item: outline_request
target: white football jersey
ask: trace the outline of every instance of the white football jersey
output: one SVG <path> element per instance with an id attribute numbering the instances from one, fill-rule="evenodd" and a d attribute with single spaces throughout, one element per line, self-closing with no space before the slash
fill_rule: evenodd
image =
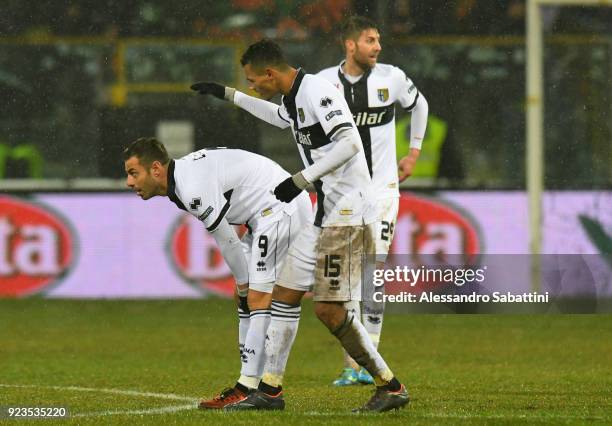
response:
<path id="1" fill-rule="evenodd" d="M 342 67 L 344 60 L 340 65 L 322 70 L 317 75 L 322 76 L 333 84 L 345 97 L 361 136 L 369 172 L 372 178 L 377 198 L 399 197 L 396 149 L 395 118 L 395 103 L 398 102 L 406 111 L 411 111 L 416 104 L 419 93 L 415 86 L 402 70 L 394 66 L 385 64 L 378 64 L 373 68 L 364 73 L 358 81 L 351 83 L 345 75 Z"/>
<path id="2" fill-rule="evenodd" d="M 203 222 L 208 231 L 214 231 L 223 218 L 233 225 L 246 225 L 254 231 L 261 225 L 280 220 L 283 211 L 291 215 L 296 210 L 295 203 L 281 203 L 273 194 L 273 189 L 290 175 L 276 163 L 265 157 L 242 150 L 221 148 L 217 149 L 202 149 L 177 160 L 171 160 L 168 170 L 168 196 L 178 207 L 190 213 Z"/>
<path id="3" fill-rule="evenodd" d="M 278 110 L 279 116 L 290 124 L 302 159 L 306 166 L 312 165 L 327 154 L 338 143 L 331 138 L 342 128 L 356 126 L 349 108 L 343 96 L 326 79 L 305 72 L 300 69 L 297 75 L 290 93 L 282 98 L 282 104 Z M 313 183 L 317 192 L 317 209 L 315 217 L 315 226 L 346 226 L 367 224 L 375 221 L 376 211 L 371 199 L 371 180 L 367 167 L 365 155 L 362 150 L 345 164 L 324 176 L 318 181 Z"/>

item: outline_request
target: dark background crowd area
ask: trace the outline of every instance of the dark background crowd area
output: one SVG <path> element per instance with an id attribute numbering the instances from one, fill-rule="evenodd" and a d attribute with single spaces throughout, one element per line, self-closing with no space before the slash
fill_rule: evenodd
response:
<path id="1" fill-rule="evenodd" d="M 345 15 L 355 13 L 371 17 L 381 23 L 387 36 L 436 35 L 490 35 L 523 34 L 525 27 L 525 0 L 385 0 L 377 1 L 355 0 L 250 0 L 208 1 L 185 0 L 177 2 L 158 0 L 59 1 L 49 0 L 3 0 L 0 18 L 0 34 L 6 36 L 22 36 L 41 33 L 62 36 L 106 35 L 123 37 L 158 36 L 210 37 L 223 39 L 268 37 L 291 39 L 305 39 L 314 36 L 331 34 Z M 551 6 L 545 9 L 544 18 L 546 27 L 557 32 L 589 32 L 606 31 L 612 21 L 612 11 L 608 8 L 569 8 Z"/>
<path id="2" fill-rule="evenodd" d="M 264 36 L 278 40 L 291 63 L 313 73 L 338 63 L 345 57 L 338 39 L 338 27 L 343 18 L 353 13 L 370 17 L 380 26 L 383 49 L 378 61 L 400 66 L 427 98 L 430 108 L 426 145 L 441 147 L 435 154 L 440 161 L 427 186 L 461 188 L 525 188 L 525 87 L 526 81 L 525 0 L 326 0 L 304 1 L 280 0 L 183 1 L 147 0 L 65 1 L 39 0 L 0 0 L 0 179 L 36 177 L 67 179 L 122 177 L 121 149 L 139 136 L 158 134 L 160 122 L 192 123 L 194 148 L 223 146 L 248 149 L 269 156 L 292 172 L 301 167 L 290 135 L 258 121 L 245 112 L 223 102 L 195 95 L 188 88 L 194 81 L 211 80 L 249 91 L 238 59 L 248 44 Z M 571 189 L 612 188 L 612 7 L 546 7 L 542 11 L 542 23 L 547 34 L 543 53 L 545 94 L 545 187 Z M 396 107 L 398 129 L 411 117 Z M 398 142 L 398 155 L 407 145 Z"/>

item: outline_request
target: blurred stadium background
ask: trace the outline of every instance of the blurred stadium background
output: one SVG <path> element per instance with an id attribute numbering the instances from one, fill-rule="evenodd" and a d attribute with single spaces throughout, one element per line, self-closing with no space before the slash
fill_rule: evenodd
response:
<path id="1" fill-rule="evenodd" d="M 544 188 L 531 229 L 527 173 L 527 80 L 526 0 L 294 0 L 168 1 L 156 0 L 57 1 L 2 0 L 0 30 L 0 300 L 0 344 L 9 350 L 0 353 L 0 384 L 118 387 L 155 391 L 161 377 L 169 380 L 158 391 L 188 395 L 213 391 L 237 371 L 237 357 L 210 382 L 193 380 L 183 385 L 178 376 L 189 374 L 177 359 L 167 375 L 155 352 L 167 353 L 161 341 L 151 348 L 145 342 L 156 331 L 124 312 L 151 318 L 171 312 L 176 329 L 188 327 L 182 360 L 192 352 L 206 359 L 200 334 L 188 328 L 200 323 L 206 340 L 219 338 L 208 321 L 220 321 L 230 342 L 234 332 L 232 303 L 207 296 L 229 294 L 233 282 L 211 239 L 196 220 L 184 215 L 165 199 L 143 202 L 124 188 L 121 148 L 140 136 L 158 136 L 176 156 L 204 147 L 225 146 L 245 149 L 269 156 L 293 173 L 301 167 L 290 133 L 269 127 L 226 103 L 192 94 L 187 87 L 196 80 L 213 80 L 247 90 L 238 59 L 246 46 L 264 35 L 280 42 L 292 63 L 313 72 L 338 63 L 344 57 L 335 31 L 342 18 L 352 13 L 368 16 L 380 24 L 383 50 L 379 61 L 400 66 L 429 100 L 430 112 L 427 136 L 415 175 L 405 182 L 393 250 L 398 256 L 425 253 L 479 254 L 482 263 L 501 263 L 512 291 L 549 290 L 557 294 L 588 299 L 578 308 L 559 303 L 540 309 L 549 312 L 609 312 L 612 292 L 612 7 L 563 6 L 564 0 L 540 8 L 543 31 L 543 169 L 535 168 Z M 507 368 L 494 377 L 510 388 L 523 386 L 525 394 L 512 402 L 500 400 L 488 405 L 477 384 L 491 378 L 488 370 L 465 376 L 483 409 L 464 408 L 456 399 L 449 406 L 464 417 L 509 418 L 530 417 L 529 401 L 545 388 L 552 402 L 534 407 L 550 413 L 549 422 L 610 418 L 609 368 L 610 358 L 610 318 L 598 315 L 571 322 L 529 317 L 477 322 L 478 334 L 468 332 L 478 319 L 435 319 L 436 324 L 454 323 L 448 333 L 483 342 L 490 356 L 505 360 Z M 423 421 L 446 419 L 437 404 L 450 404 L 442 395 L 460 395 L 433 366 L 445 350 L 469 353 L 473 346 L 436 334 L 430 369 L 405 372 L 432 396 L 420 396 Z M 133 358 L 115 376 L 85 361 L 90 350 L 102 359 L 112 359 L 103 346 L 123 345 L 135 334 L 143 342 L 132 349 L 146 352 L 153 372 L 145 373 Z M 513 365 L 498 338 L 517 336 L 516 350 L 523 355 L 536 350 L 530 343 L 541 340 L 556 369 L 543 382 L 529 377 L 529 372 L 543 368 L 547 358 L 515 357 Z M 404 305 L 392 307 L 384 350 L 392 351 L 394 339 L 404 341 L 406 353 L 395 355 L 397 364 L 414 349 L 405 340 L 404 313 L 415 309 Z M 164 302 L 55 301 L 51 299 L 179 299 L 208 297 L 208 301 L 175 301 L 186 310 L 184 322 Z M 311 387 L 313 399 L 336 371 L 332 364 L 319 379 L 312 369 L 293 370 L 299 384 Z M 16 402 L 34 404 L 41 388 L 0 388 L 0 406 Z M 550 276 L 549 264 L 565 264 L 566 259 L 587 265 L 588 278 Z M 76 365 L 61 360 L 76 333 L 86 334 L 89 327 L 99 332 L 102 340 L 75 345 Z M 107 399 L 103 409 L 88 401 L 82 410 L 143 409 L 148 401 L 132 402 Z M 331 346 L 331 338 L 306 330 L 301 341 L 305 363 L 320 340 Z M 409 115 L 397 111 L 398 154 L 406 152 Z M 562 402 L 569 392 L 554 394 L 561 384 L 573 384 L 583 411 Z M 426 317 L 414 317 L 424 341 L 436 332 Z M 96 329 L 97 323 L 122 327 L 114 318 L 124 318 L 131 334 Z M 532 281 L 534 226 L 537 231 L 538 276 Z M 562 359 L 575 356 L 575 375 L 564 376 Z M 67 400 L 69 391 L 41 393 L 59 404 Z M 59 321 L 46 333 L 34 333 L 36 325 Z M 38 342 L 51 348 L 51 356 L 32 349 Z M 521 334 L 534 320 L 540 333 Z M 200 360 L 199 368 L 212 374 L 216 367 Z M 439 312 L 462 312 L 460 307 L 444 305 Z M 418 373 L 433 375 L 438 391 Z M 48 362 L 55 362 L 57 375 L 45 371 Z M 547 330 L 572 341 L 547 338 Z M 590 384 L 599 391 L 597 398 L 588 393 Z M 592 351 L 576 355 L 584 343 Z M 450 367 L 449 374 L 460 376 L 459 367 Z"/>

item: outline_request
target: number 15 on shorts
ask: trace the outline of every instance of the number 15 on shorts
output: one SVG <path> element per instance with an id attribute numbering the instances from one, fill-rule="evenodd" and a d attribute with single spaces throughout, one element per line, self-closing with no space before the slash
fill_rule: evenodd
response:
<path id="1" fill-rule="evenodd" d="M 325 255 L 325 267 L 324 276 L 328 278 L 336 278 L 340 276 L 341 272 L 341 261 L 342 255 Z"/>

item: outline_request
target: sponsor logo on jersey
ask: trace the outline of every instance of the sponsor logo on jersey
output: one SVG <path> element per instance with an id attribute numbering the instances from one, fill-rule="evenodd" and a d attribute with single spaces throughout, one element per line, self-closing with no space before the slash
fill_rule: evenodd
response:
<path id="1" fill-rule="evenodd" d="M 198 198 L 193 198 L 189 204 L 191 210 L 198 210 L 198 209 L 201 205 L 201 198 L 197 197 Z"/>
<path id="2" fill-rule="evenodd" d="M 210 216 L 214 209 L 212 206 L 210 206 L 197 218 L 201 221 L 204 221 L 206 218 Z"/>
<path id="3" fill-rule="evenodd" d="M 257 262 L 257 271 L 265 271 L 267 270 L 266 265 L 267 264 L 263 261 L 261 260 Z"/>
<path id="4" fill-rule="evenodd" d="M 298 108 L 298 115 L 301 123 L 304 123 L 305 119 L 305 114 L 303 109 L 302 108 Z"/>
<path id="5" fill-rule="evenodd" d="M 329 106 L 331 106 L 333 102 L 329 97 L 325 97 L 320 100 L 320 106 L 326 108 Z"/>
<path id="6" fill-rule="evenodd" d="M 296 139 L 299 144 L 306 145 L 312 145 L 312 142 L 310 138 L 310 134 L 306 133 L 304 133 L 298 130 L 296 133 Z"/>
<path id="7" fill-rule="evenodd" d="M 65 277 L 75 258 L 75 239 L 66 221 L 51 210 L 21 199 L 0 196 L 0 297 L 19 297 L 39 292 L 49 288 L 52 284 Z"/>
<path id="8" fill-rule="evenodd" d="M 416 88 L 414 84 L 411 84 L 409 88 L 408 89 L 408 93 L 412 93 Z"/>
<path id="9" fill-rule="evenodd" d="M 381 89 L 377 89 L 377 91 L 378 99 L 382 102 L 386 102 L 389 98 L 389 89 L 387 88 L 383 88 Z"/>
<path id="10" fill-rule="evenodd" d="M 351 209 L 341 209 L 339 212 L 340 215 L 348 216 L 353 214 L 353 210 Z"/>
<path id="11" fill-rule="evenodd" d="M 261 216 L 264 217 L 271 215 L 273 212 L 272 208 L 266 208 L 261 212 Z"/>
<path id="12" fill-rule="evenodd" d="M 334 116 L 338 116 L 342 115 L 342 111 L 340 110 L 334 110 L 336 111 L 332 111 L 325 116 L 326 121 L 327 121 L 331 120 Z"/>
<path id="13" fill-rule="evenodd" d="M 374 125 L 381 124 L 385 115 L 388 111 L 383 111 L 376 113 L 360 112 L 353 116 L 357 127 L 369 125 L 368 126 Z"/>

